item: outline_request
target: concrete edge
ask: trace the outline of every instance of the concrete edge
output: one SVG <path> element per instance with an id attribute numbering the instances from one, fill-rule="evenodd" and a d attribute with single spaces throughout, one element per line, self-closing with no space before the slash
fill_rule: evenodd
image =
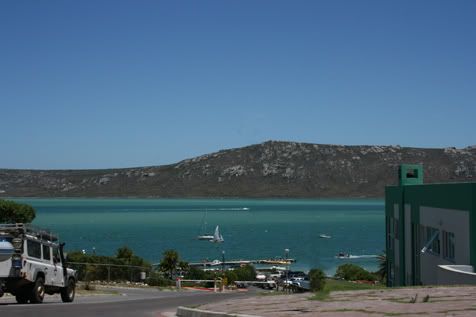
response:
<path id="1" fill-rule="evenodd" d="M 191 308 L 180 306 L 177 309 L 176 316 L 183 317 L 260 317 L 256 315 L 234 314 L 219 312 L 209 311 L 193 308 Z"/>

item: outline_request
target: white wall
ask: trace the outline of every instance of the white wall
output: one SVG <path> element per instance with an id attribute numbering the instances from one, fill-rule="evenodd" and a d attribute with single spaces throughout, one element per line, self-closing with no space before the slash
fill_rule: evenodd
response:
<path id="1" fill-rule="evenodd" d="M 434 284 L 438 284 L 438 265 L 452 265 L 450 264 L 466 265 L 470 265 L 470 251 L 469 247 L 470 243 L 469 230 L 469 212 L 460 210 L 435 208 L 422 206 L 420 209 L 420 224 L 424 226 L 429 226 L 440 230 L 439 238 L 440 240 L 440 255 L 435 255 L 428 252 L 424 254 L 420 253 L 420 262 L 421 282 L 425 285 Z M 451 262 L 443 258 L 443 249 L 442 230 L 455 233 L 455 262 Z M 424 245 L 423 241 L 420 245 Z"/>

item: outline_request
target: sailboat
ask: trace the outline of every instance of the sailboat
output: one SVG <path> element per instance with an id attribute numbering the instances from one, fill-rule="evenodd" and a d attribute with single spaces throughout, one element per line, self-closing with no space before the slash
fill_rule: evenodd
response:
<path id="1" fill-rule="evenodd" d="M 213 239 L 209 241 L 211 242 L 218 243 L 224 242 L 223 236 L 220 234 L 219 230 L 219 226 L 217 225 L 215 229 L 214 236 L 213 234 Z"/>
<path id="2" fill-rule="evenodd" d="M 217 225 L 213 234 L 209 233 L 206 233 L 206 229 L 207 221 L 206 223 L 207 211 L 208 211 L 206 208 L 204 215 L 202 219 L 202 223 L 200 233 L 197 237 L 198 240 L 202 240 L 211 242 L 218 243 L 224 242 L 223 236 L 220 234 L 219 230 L 219 226 Z"/>
<path id="3" fill-rule="evenodd" d="M 203 240 L 210 241 L 214 239 L 214 235 L 210 233 L 206 233 L 206 229 L 207 221 L 206 223 L 207 212 L 207 208 L 202 219 L 202 223 L 200 233 L 197 237 L 198 240 Z"/>

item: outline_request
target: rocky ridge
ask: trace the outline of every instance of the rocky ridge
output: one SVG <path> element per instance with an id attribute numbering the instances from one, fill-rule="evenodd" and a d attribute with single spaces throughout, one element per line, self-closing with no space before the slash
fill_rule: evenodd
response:
<path id="1" fill-rule="evenodd" d="M 225 150 L 189 159 L 170 165 L 133 168 L 98 170 L 22 170 L 0 169 L 0 197 L 257 197 L 291 197 L 314 198 L 337 197 L 383 197 L 385 186 L 397 184 L 397 170 L 400 163 L 419 163 L 424 165 L 424 183 L 476 181 L 476 146 L 461 149 L 451 148 L 435 149 L 413 148 L 394 146 L 344 146 L 272 141 L 263 143 L 240 148 Z"/>

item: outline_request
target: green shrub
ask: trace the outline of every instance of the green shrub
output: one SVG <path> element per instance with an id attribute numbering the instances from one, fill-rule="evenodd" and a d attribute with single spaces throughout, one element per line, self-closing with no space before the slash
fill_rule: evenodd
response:
<path id="1" fill-rule="evenodd" d="M 234 272 L 236 275 L 236 280 L 243 281 L 252 281 L 256 280 L 256 271 L 254 267 L 254 266 L 249 265 L 245 265 L 234 270 Z"/>
<path id="2" fill-rule="evenodd" d="M 84 254 L 79 251 L 75 251 L 68 253 L 67 258 L 68 265 L 77 271 L 78 280 L 90 281 L 99 280 L 104 280 L 121 281 L 128 280 L 139 281 L 141 271 L 149 271 L 151 267 L 149 263 L 143 259 L 132 254 L 132 250 L 127 258 L 122 257 L 106 256 L 91 254 Z M 119 254 L 126 249 L 125 247 L 118 249 L 118 254 Z M 94 265 L 96 264 L 103 264 L 120 265 L 116 266 Z M 76 263 L 87 263 L 87 265 L 83 264 L 73 264 Z M 126 267 L 130 265 L 136 267 Z"/>
<path id="3" fill-rule="evenodd" d="M 323 271 L 319 269 L 315 268 L 309 271 L 309 275 L 311 291 L 316 292 L 316 291 L 320 291 L 324 289 L 326 282 L 326 277 Z"/>
<path id="4" fill-rule="evenodd" d="M 0 223 L 31 223 L 36 216 L 35 211 L 30 205 L 23 204 L 17 203 L 13 201 L 5 200 L 0 199 Z"/>
<path id="5" fill-rule="evenodd" d="M 358 280 L 362 280 L 375 281 L 376 279 L 375 275 L 372 274 L 361 267 L 357 265 L 348 263 L 340 266 L 338 268 L 335 275 L 336 278 L 341 278 L 341 279 L 353 281 Z"/>
<path id="6" fill-rule="evenodd" d="M 231 284 L 236 281 L 238 280 L 238 276 L 234 270 L 232 271 L 226 271 L 225 274 L 226 279 L 227 283 L 227 284 Z"/>
<path id="7" fill-rule="evenodd" d="M 164 277 L 161 273 L 154 272 L 150 274 L 150 276 L 146 279 L 146 283 L 150 286 L 157 286 L 162 287 L 171 286 L 175 286 L 175 282 L 171 280 Z"/>
<path id="8" fill-rule="evenodd" d="M 204 271 L 195 267 L 189 267 L 188 271 L 184 273 L 184 279 L 199 280 L 213 280 L 215 277 L 215 273 L 213 272 L 208 271 Z"/>

